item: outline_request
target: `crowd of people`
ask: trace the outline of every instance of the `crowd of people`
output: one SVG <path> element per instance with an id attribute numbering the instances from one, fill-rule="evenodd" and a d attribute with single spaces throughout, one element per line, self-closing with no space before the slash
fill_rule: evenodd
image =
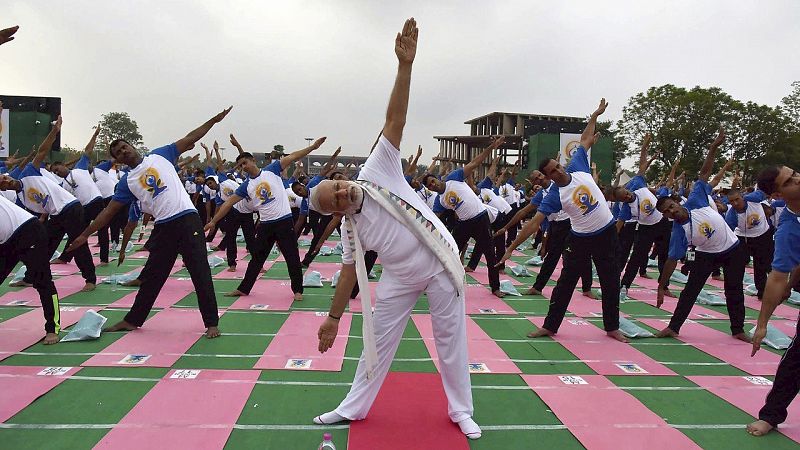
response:
<path id="1" fill-rule="evenodd" d="M 620 331 L 619 308 L 637 276 L 647 276 L 648 261 L 657 260 L 658 278 L 657 307 L 674 295 L 667 287 L 677 267 L 687 278 L 669 324 L 656 336 L 677 337 L 708 277 L 723 280 L 732 338 L 748 341 L 758 351 L 772 313 L 797 285 L 800 265 L 800 175 L 786 166 L 765 168 L 752 186 L 744 186 L 730 159 L 714 174 L 714 161 L 725 140 L 724 128 L 719 130 L 695 179 L 678 173 L 679 160 L 662 180 L 647 179 L 648 167 L 657 155 L 650 151 L 651 135 L 643 138 L 637 173 L 624 185 L 619 184 L 621 169 L 612 185 L 602 185 L 587 152 L 600 137 L 595 124 L 608 105 L 604 98 L 590 116 L 575 153 L 565 166 L 557 158 L 546 158 L 521 181 L 522 160 L 506 168 L 493 153 L 505 143 L 502 137 L 487 140 L 485 149 L 464 165 L 436 156 L 426 173 L 416 173 L 421 147 L 403 164 L 399 150 L 406 119 L 418 33 L 415 20 L 409 19 L 394 41 L 398 67 L 383 126 L 365 164 L 357 168 L 337 165 L 338 148 L 318 175 L 310 176 L 302 160 L 327 142 L 323 136 L 304 149 L 270 157 L 261 166 L 231 133 L 230 142 L 239 151 L 234 162 L 224 160 L 215 141 L 212 151 L 199 141 L 231 112 L 231 106 L 172 143 L 145 153 L 122 138 L 109 143 L 105 160 L 95 154 L 100 126 L 95 128 L 81 156 L 69 162 L 46 161 L 63 124 L 60 115 L 37 150 L 24 157 L 11 156 L 0 163 L 0 280 L 4 281 L 20 261 L 27 271 L 17 285 L 34 287 L 40 295 L 45 322 L 45 345 L 59 342 L 59 297 L 49 266 L 75 260 L 89 292 L 98 282 L 87 238 L 98 235 L 100 265 L 108 264 L 116 249 L 120 264 L 138 222 L 155 222 L 145 246 L 150 255 L 136 281 L 138 292 L 128 315 L 105 331 L 132 331 L 142 327 L 179 254 L 197 292 L 199 308 L 208 339 L 220 336 L 218 308 L 206 251 L 219 229 L 224 236 L 215 249 L 225 251 L 228 270 L 237 271 L 237 236 L 241 230 L 250 258 L 241 284 L 226 296 L 248 296 L 276 244 L 287 264 L 295 302 L 303 299 L 302 277 L 332 233 L 339 233 L 343 244 L 342 267 L 328 316 L 318 331 L 320 352 L 331 348 L 347 303 L 361 291 L 368 300 L 367 274 L 379 257 L 382 270 L 374 311 L 364 308 L 364 348 L 350 393 L 335 410 L 314 417 L 314 423 L 327 424 L 365 418 L 388 371 L 415 302 L 423 291 L 427 294 L 450 418 L 470 439 L 480 438 L 482 429 L 474 422 L 467 352 L 464 278 L 485 260 L 491 292 L 501 298 L 500 274 L 513 252 L 531 238 L 543 262 L 528 293 L 541 296 L 559 261 L 563 262 L 543 326 L 528 336 L 534 338 L 557 334 L 579 279 L 583 295 L 593 298 L 593 271 L 599 280 L 603 327 L 609 338 L 628 342 Z M 800 355 L 793 344 L 781 360 L 773 387 L 757 422 L 747 426 L 751 434 L 762 435 L 786 420 L 786 409 L 800 388 Z M 753 263 L 755 287 L 763 306 L 753 337 L 744 332 L 744 274 L 749 261 Z M 310 233 L 313 237 L 309 251 L 301 261 L 297 240 Z M 205 159 L 184 156 L 199 144 L 205 149 Z M 16 29 L 0 30 L 1 44 L 11 40 Z M 733 171 L 731 188 L 719 185 Z M 53 257 L 66 235 L 63 252 Z"/>

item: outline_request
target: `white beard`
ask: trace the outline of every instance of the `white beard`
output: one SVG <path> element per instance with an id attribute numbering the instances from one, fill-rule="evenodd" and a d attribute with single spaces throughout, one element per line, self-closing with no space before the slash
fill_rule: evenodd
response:
<path id="1" fill-rule="evenodd" d="M 363 203 L 364 196 L 364 192 L 362 188 L 358 185 L 352 184 L 348 190 L 350 194 L 351 204 L 344 212 L 345 215 L 349 215 L 353 214 L 360 209 Z"/>

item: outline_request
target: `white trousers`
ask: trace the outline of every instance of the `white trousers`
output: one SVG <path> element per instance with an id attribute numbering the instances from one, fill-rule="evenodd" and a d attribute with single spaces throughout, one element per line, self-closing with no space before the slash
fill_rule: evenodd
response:
<path id="1" fill-rule="evenodd" d="M 364 419 L 373 403 L 388 372 L 413 308 L 422 292 L 426 291 L 430 307 L 433 331 L 443 385 L 448 401 L 448 413 L 452 422 L 459 422 L 474 415 L 468 362 L 465 306 L 464 299 L 459 297 L 449 278 L 444 271 L 416 284 L 402 284 L 392 279 L 391 275 L 384 271 L 376 290 L 376 306 L 373 314 L 378 360 L 373 379 L 367 379 L 363 351 L 360 359 L 351 389 L 346 397 L 334 411 L 341 416 L 353 420 Z"/>

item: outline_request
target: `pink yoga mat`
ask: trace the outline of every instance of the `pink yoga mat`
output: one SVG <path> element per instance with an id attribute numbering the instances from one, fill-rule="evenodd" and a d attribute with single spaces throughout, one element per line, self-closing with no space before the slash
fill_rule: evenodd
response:
<path id="1" fill-rule="evenodd" d="M 766 396 L 772 387 L 765 380 L 752 377 L 724 376 L 690 376 L 686 378 L 756 418 L 760 409 L 764 406 Z M 800 403 L 795 401 L 788 406 L 788 417 L 786 422 L 778 427 L 777 431 L 785 435 L 796 442 L 800 442 Z"/>
<path id="2" fill-rule="evenodd" d="M 343 314 L 339 324 L 338 334 L 333 347 L 324 353 L 320 353 L 318 349 L 319 340 L 317 335 L 319 327 L 327 317 L 327 313 L 321 312 L 302 312 L 298 311 L 291 313 L 254 367 L 258 369 L 279 369 L 325 371 L 337 371 L 341 370 L 351 324 L 352 315 L 348 313 Z"/>
<path id="3" fill-rule="evenodd" d="M 173 370 L 154 386 L 120 422 L 94 448 L 129 449 L 133 450 L 162 448 L 212 450 L 223 448 L 259 376 L 259 372 L 254 370 Z M 193 376 L 197 378 L 182 378 Z"/>
<path id="4" fill-rule="evenodd" d="M 602 317 L 602 304 L 600 300 L 594 300 L 585 296 L 579 291 L 577 290 L 573 292 L 569 305 L 567 307 L 568 311 L 580 317 L 587 318 Z M 543 295 L 548 299 L 552 298 L 552 292 L 555 286 L 545 286 L 542 291 Z M 620 317 L 628 317 L 624 314 L 620 313 Z"/>
<path id="5" fill-rule="evenodd" d="M 316 262 L 316 261 L 311 264 L 309 268 L 305 269 L 303 272 L 304 275 L 310 271 L 315 271 L 319 272 L 326 281 L 330 281 L 335 273 L 341 269 L 341 263 L 330 263 Z"/>
<path id="6" fill-rule="evenodd" d="M 249 253 L 246 248 L 242 247 L 237 247 L 237 252 L 236 259 L 241 260 L 246 257 Z M 227 260 L 227 252 L 224 250 L 220 251 L 216 251 L 212 252 L 209 256 L 216 256 Z"/>
<path id="7" fill-rule="evenodd" d="M 294 295 L 291 289 L 291 283 L 287 281 L 258 279 L 255 283 L 249 295 L 240 297 L 231 305 L 230 309 L 245 310 L 267 310 L 288 311 L 294 302 Z M 302 305 L 302 302 L 297 303 Z"/>
<path id="8" fill-rule="evenodd" d="M 18 291 L 6 293 L 0 297 L 0 305 L 5 306 L 18 306 L 41 307 L 41 303 L 38 292 L 32 287 L 27 287 Z M 54 281 L 60 300 L 78 292 L 85 286 L 85 280 L 79 275 L 73 275 L 56 279 Z"/>
<path id="9" fill-rule="evenodd" d="M 44 318 L 41 309 L 35 309 L 0 323 L 0 361 L 42 340 L 45 336 L 44 325 Z M 92 309 L 96 311 L 103 309 L 98 307 L 62 307 L 60 309 L 60 322 L 63 329 L 77 322 L 87 310 Z"/>
<path id="10" fill-rule="evenodd" d="M 784 319 L 795 320 L 799 317 L 800 310 L 784 303 L 777 306 L 773 314 L 773 317 L 784 318 Z M 746 307 L 760 311 L 762 302 L 756 297 L 745 295 L 745 299 L 744 303 Z"/>
<path id="11" fill-rule="evenodd" d="M 689 319 L 728 319 L 727 315 L 712 309 L 699 305 L 695 304 L 692 309 L 689 315 Z M 649 304 L 655 307 L 657 300 L 657 292 L 652 290 L 644 289 L 631 289 L 628 293 L 629 297 Z M 678 298 L 665 297 L 661 309 L 673 313 L 678 303 Z M 679 295 L 679 292 L 673 291 L 674 294 Z"/>
<path id="12" fill-rule="evenodd" d="M 154 308 L 167 308 L 173 305 L 194 291 L 194 286 L 190 280 L 180 280 L 173 278 L 168 278 L 158 295 L 154 304 Z M 138 290 L 130 293 L 108 306 L 110 307 L 119 308 L 130 308 L 133 304 Z"/>
<path id="13" fill-rule="evenodd" d="M 633 282 L 634 285 L 653 290 L 657 289 L 659 285 L 659 281 L 656 279 L 649 279 L 637 276 Z M 673 290 L 677 296 L 679 292 L 683 288 L 672 283 L 671 282 L 668 287 Z"/>
<path id="14" fill-rule="evenodd" d="M 628 344 L 620 342 L 606 336 L 603 330 L 582 319 L 571 319 L 567 318 L 562 323 L 558 332 L 553 338 L 578 358 L 582 360 L 596 372 L 602 375 L 675 375 L 674 372 Z M 544 318 L 538 317 L 527 317 L 530 321 L 540 328 L 544 325 Z"/>
<path id="15" fill-rule="evenodd" d="M 361 301 L 361 293 L 354 299 L 349 300 L 349 311 L 353 313 L 359 313 L 363 312 Z M 376 288 L 377 290 L 377 282 L 369 282 L 370 291 L 371 295 L 371 302 L 373 309 L 375 305 L 377 300 Z"/>
<path id="16" fill-rule="evenodd" d="M 686 321 L 681 328 L 678 339 L 689 344 L 698 349 L 733 366 L 753 375 L 774 375 L 780 358 L 779 355 L 766 351 L 759 351 L 753 358 L 749 357 L 753 346 L 748 343 L 735 339 L 729 334 L 721 332 L 698 323 Z M 657 319 L 640 319 L 639 321 L 647 325 L 660 330 L 666 327 L 669 321 L 664 321 Z"/>
<path id="17" fill-rule="evenodd" d="M 466 285 L 465 290 L 466 314 L 516 314 L 516 311 L 507 304 L 501 299 L 493 295 L 487 286 L 480 285 Z"/>
<path id="18" fill-rule="evenodd" d="M 488 268 L 480 265 L 472 272 L 467 273 L 467 275 L 481 284 L 489 285 Z M 503 273 L 500 273 L 500 280 L 509 279 L 514 286 L 520 286 L 524 284 L 512 277 L 504 275 Z M 536 277 L 530 277 L 530 278 L 532 284 Z"/>
<path id="19" fill-rule="evenodd" d="M 439 374 L 419 373 L 389 372 L 366 419 L 350 422 L 347 450 L 403 450 L 411 448 L 422 450 L 442 449 L 451 450 L 466 450 L 470 448 L 466 438 L 457 425 L 450 421 L 447 412 L 447 401 Z"/>
<path id="20" fill-rule="evenodd" d="M 67 264 L 51 264 L 50 266 L 52 275 L 57 276 L 67 276 L 76 274 L 80 272 L 79 268 L 77 266 L 74 261 Z"/>
<path id="21" fill-rule="evenodd" d="M 81 368 L 69 367 L 58 368 L 32 367 L 0 366 L 0 390 L 3 394 L 0 398 L 0 422 L 4 422 L 72 375 L 76 373 Z"/>
<path id="22" fill-rule="evenodd" d="M 701 448 L 681 432 L 671 427 L 660 417 L 651 411 L 634 397 L 616 386 L 603 376 L 597 375 L 568 376 L 546 375 L 522 375 L 523 379 L 550 408 L 559 419 L 586 448 L 596 450 L 648 449 L 652 450 L 697 449 Z"/>
<path id="23" fill-rule="evenodd" d="M 520 369 L 514 364 L 496 342 L 489 337 L 471 318 L 466 317 L 468 356 L 468 362 L 472 373 L 521 373 Z M 441 371 L 433 333 L 431 315 L 413 314 L 412 318 L 436 366 Z"/>
<path id="24" fill-rule="evenodd" d="M 82 364 L 83 366 L 136 367 L 170 367 L 201 337 L 205 330 L 200 313 L 195 309 L 165 309 L 146 321 L 142 328 L 127 333 L 122 337 Z"/>

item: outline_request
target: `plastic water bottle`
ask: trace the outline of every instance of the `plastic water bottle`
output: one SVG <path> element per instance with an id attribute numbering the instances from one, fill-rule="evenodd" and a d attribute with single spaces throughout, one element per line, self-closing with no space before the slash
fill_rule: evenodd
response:
<path id="1" fill-rule="evenodd" d="M 319 445 L 318 450 L 336 450 L 336 448 L 332 441 L 332 435 L 329 433 L 324 433 L 322 443 Z"/>

